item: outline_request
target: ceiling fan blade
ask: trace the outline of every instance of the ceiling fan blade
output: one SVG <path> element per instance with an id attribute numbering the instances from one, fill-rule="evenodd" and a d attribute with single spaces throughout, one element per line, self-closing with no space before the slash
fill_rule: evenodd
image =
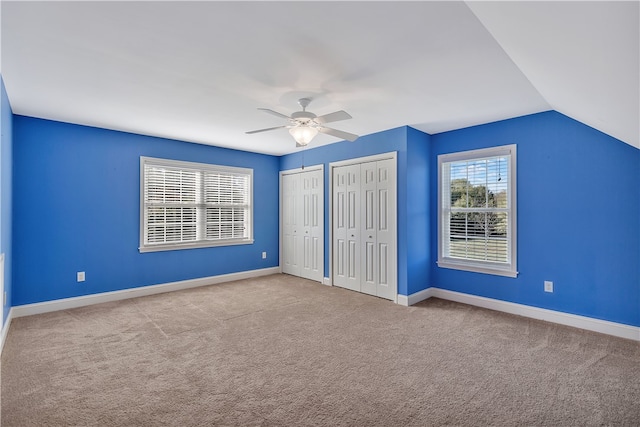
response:
<path id="1" fill-rule="evenodd" d="M 327 123 L 344 120 L 353 118 L 353 117 L 343 110 L 342 110 L 320 116 L 315 118 L 315 121 L 320 124 Z"/>
<path id="2" fill-rule="evenodd" d="M 334 129 L 325 127 L 320 127 L 318 128 L 319 132 L 323 133 L 352 142 L 356 140 L 359 136 L 354 134 Z"/>
<path id="3" fill-rule="evenodd" d="M 258 110 L 260 110 L 276 116 L 283 118 L 290 119 L 290 117 L 275 111 L 270 109 L 262 108 L 258 108 Z"/>
<path id="4" fill-rule="evenodd" d="M 278 127 L 274 127 L 257 130 L 245 132 L 247 134 L 253 134 L 262 132 L 269 131 L 282 128 L 286 128 L 288 126 L 276 126 Z"/>

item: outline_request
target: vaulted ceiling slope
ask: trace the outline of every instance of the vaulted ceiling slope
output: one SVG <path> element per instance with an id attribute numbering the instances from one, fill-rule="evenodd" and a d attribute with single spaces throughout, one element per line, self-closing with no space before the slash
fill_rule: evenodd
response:
<path id="1" fill-rule="evenodd" d="M 431 134 L 554 109 L 640 149 L 640 55 L 639 2 L 218 2 L 1 2 L 2 74 L 14 113 L 263 153 L 280 155 L 296 151 L 294 142 L 284 129 L 247 136 L 246 131 L 282 125 L 283 121 L 256 108 L 270 108 L 285 114 L 298 110 L 297 100 L 302 97 L 313 98 L 309 110 L 319 115 L 345 109 L 354 119 L 337 123 L 335 128 L 362 135 L 407 125 Z M 337 142 L 336 138 L 320 133 L 311 145 L 315 146 Z"/>

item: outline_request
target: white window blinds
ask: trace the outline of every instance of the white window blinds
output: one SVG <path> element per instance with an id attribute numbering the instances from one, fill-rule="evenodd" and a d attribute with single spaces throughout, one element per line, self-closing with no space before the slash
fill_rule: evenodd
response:
<path id="1" fill-rule="evenodd" d="M 439 266 L 512 276 L 516 274 L 515 265 L 516 242 L 515 237 L 515 145 L 439 156 L 440 197 L 439 202 Z"/>
<path id="2" fill-rule="evenodd" d="M 141 157 L 141 237 L 140 252 L 233 244 L 252 243 L 251 210 L 251 202 L 252 170 L 196 163 Z"/>
<path id="3" fill-rule="evenodd" d="M 182 242 L 192 242 L 197 240 L 198 176 L 197 172 L 166 167 L 156 166 L 147 164 L 145 168 L 145 190 L 146 244 L 156 244 Z"/>
<path id="4" fill-rule="evenodd" d="M 214 239 L 225 239 L 244 238 L 247 228 L 245 223 L 249 206 L 249 181 L 246 176 L 222 173 L 205 172 L 204 177 L 204 195 L 206 214 L 205 238 L 209 240 Z"/>

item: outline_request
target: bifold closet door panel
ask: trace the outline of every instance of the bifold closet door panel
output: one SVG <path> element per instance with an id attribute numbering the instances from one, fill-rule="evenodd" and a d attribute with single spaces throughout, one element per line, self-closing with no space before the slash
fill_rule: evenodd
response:
<path id="1" fill-rule="evenodd" d="M 299 246 L 297 229 L 299 225 L 299 178 L 295 175 L 282 175 L 282 185 L 283 193 L 282 197 L 283 203 L 283 240 L 282 238 L 283 248 L 282 252 L 283 260 L 283 272 L 289 274 L 296 275 L 300 275 L 300 266 L 299 257 L 295 247 Z"/>
<path id="2" fill-rule="evenodd" d="M 302 259 L 301 266 L 301 276 L 312 280 L 321 281 L 324 275 L 322 257 L 324 256 L 323 245 L 324 232 L 323 209 L 323 170 L 316 170 L 299 174 L 300 178 L 301 195 L 300 199 L 302 200 L 301 215 L 302 232 L 298 249 Z"/>
<path id="3" fill-rule="evenodd" d="M 378 270 L 377 265 L 377 230 L 378 214 L 377 210 L 378 206 L 377 183 L 377 162 L 361 163 L 361 192 L 360 196 L 361 206 L 361 265 L 362 276 L 361 285 L 361 292 L 373 295 L 377 295 Z"/>
<path id="4" fill-rule="evenodd" d="M 361 251 L 362 255 L 361 260 L 362 269 L 361 292 L 389 299 L 395 299 L 396 262 L 395 257 L 395 189 L 396 185 L 395 162 L 391 159 L 361 164 Z"/>
<path id="5" fill-rule="evenodd" d="M 390 159 L 376 162 L 376 169 L 375 178 L 376 184 L 375 197 L 375 233 L 375 253 L 374 266 L 376 282 L 376 296 L 388 299 L 394 299 L 396 295 L 397 269 L 396 226 L 396 214 L 397 210 L 396 193 L 396 164 L 394 160 Z"/>
<path id="6" fill-rule="evenodd" d="M 360 193 L 360 164 L 333 168 L 333 266 L 334 284 L 348 289 L 360 291 L 360 217 L 360 203 L 359 199 Z"/>

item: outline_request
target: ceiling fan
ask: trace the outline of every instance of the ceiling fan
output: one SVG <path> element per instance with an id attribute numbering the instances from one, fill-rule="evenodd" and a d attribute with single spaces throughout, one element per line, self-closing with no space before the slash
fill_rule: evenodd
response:
<path id="1" fill-rule="evenodd" d="M 353 142 L 358 138 L 358 135 L 338 130 L 324 126 L 324 124 L 353 118 L 353 117 L 343 110 L 338 111 L 320 116 L 305 110 L 311 101 L 311 98 L 300 98 L 298 104 L 302 107 L 302 111 L 295 112 L 288 116 L 270 109 L 262 108 L 257 109 L 288 120 L 289 124 L 280 126 L 246 132 L 246 134 L 251 134 L 274 130 L 278 129 L 287 128 L 296 141 L 296 146 L 300 147 L 308 145 L 319 132 Z"/>

